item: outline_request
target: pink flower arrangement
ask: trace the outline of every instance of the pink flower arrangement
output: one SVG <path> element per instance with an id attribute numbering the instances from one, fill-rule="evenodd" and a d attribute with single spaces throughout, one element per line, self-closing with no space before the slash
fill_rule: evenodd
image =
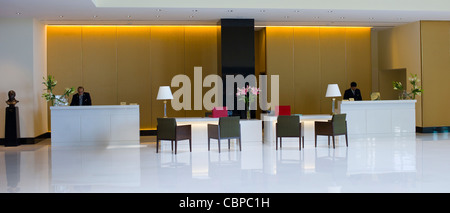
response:
<path id="1" fill-rule="evenodd" d="M 237 88 L 237 90 L 236 97 L 237 95 L 240 99 L 244 99 L 246 104 L 250 103 L 255 101 L 256 97 L 261 91 L 262 90 L 256 87 L 252 87 L 247 85 L 246 87 L 241 88 Z"/>

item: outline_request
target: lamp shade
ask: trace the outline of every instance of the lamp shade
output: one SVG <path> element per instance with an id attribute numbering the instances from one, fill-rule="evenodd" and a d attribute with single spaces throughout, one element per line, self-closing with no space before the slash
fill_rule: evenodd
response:
<path id="1" fill-rule="evenodd" d="M 338 85 L 339 84 L 328 84 L 327 90 L 326 93 L 326 97 L 340 97 L 341 95 Z"/>
<path id="2" fill-rule="evenodd" d="M 172 93 L 169 86 L 160 86 L 159 89 L 157 96 L 157 100 L 166 100 L 173 99 Z"/>

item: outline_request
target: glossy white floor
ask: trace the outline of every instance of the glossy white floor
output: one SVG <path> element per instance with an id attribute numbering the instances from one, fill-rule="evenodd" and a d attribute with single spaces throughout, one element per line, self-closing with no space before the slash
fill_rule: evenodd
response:
<path id="1" fill-rule="evenodd" d="M 222 153 L 217 153 L 217 142 L 212 142 L 212 150 L 208 153 L 206 143 L 199 143 L 194 141 L 193 152 L 189 154 L 187 142 L 180 142 L 178 155 L 172 155 L 169 141 L 162 144 L 162 154 L 155 153 L 155 137 L 141 137 L 141 146 L 77 147 L 51 147 L 49 139 L 34 145 L 24 145 L 17 147 L 0 147 L 0 192 L 450 192 L 450 139 L 448 133 L 433 134 L 379 135 L 364 137 L 350 136 L 348 149 L 342 137 L 335 150 L 328 147 L 326 137 L 319 138 L 319 146 L 315 149 L 313 140 L 306 140 L 305 148 L 298 152 L 298 142 L 285 142 L 281 150 L 275 151 L 275 145 L 256 142 L 242 144 L 242 152 L 237 151 L 234 143 L 228 152 L 226 141 L 222 142 Z"/>

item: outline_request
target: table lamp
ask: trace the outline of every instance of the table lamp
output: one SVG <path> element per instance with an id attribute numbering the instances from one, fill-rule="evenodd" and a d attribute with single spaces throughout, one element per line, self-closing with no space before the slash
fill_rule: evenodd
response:
<path id="1" fill-rule="evenodd" d="M 328 84 L 327 90 L 326 93 L 326 97 L 332 97 L 332 113 L 335 114 L 335 97 L 340 97 L 341 95 L 338 85 L 339 84 Z"/>
<path id="2" fill-rule="evenodd" d="M 166 112 L 166 106 L 167 100 L 169 100 L 173 99 L 173 95 L 172 94 L 169 86 L 160 86 L 159 89 L 157 96 L 157 100 L 164 100 L 164 118 L 166 118 L 167 117 Z"/>

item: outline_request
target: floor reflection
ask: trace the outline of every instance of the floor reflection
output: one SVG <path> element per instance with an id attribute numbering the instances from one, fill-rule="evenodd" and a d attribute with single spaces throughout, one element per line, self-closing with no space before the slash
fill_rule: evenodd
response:
<path id="1" fill-rule="evenodd" d="M 242 151 L 238 151 L 238 145 L 233 141 L 229 151 L 225 140 L 220 154 L 213 145 L 210 152 L 203 143 L 193 143 L 193 151 L 189 153 L 189 144 L 183 143 L 178 144 L 178 155 L 173 154 L 169 143 L 162 143 L 161 152 L 157 154 L 153 137 L 142 138 L 140 145 L 130 146 L 84 147 L 51 147 L 49 141 L 33 145 L 25 145 L 17 147 L 0 147 L 0 192 L 180 192 L 338 192 L 450 192 L 450 168 L 448 164 L 450 147 L 448 132 L 439 134 L 413 134 L 383 135 L 349 136 L 349 147 L 345 146 L 345 140 L 337 140 L 336 149 L 328 147 L 326 137 L 321 138 L 316 149 L 313 140 L 306 140 L 305 147 L 299 152 L 297 142 L 286 142 L 281 149 L 275 151 L 275 144 L 270 143 L 250 142 L 242 144 Z"/>

